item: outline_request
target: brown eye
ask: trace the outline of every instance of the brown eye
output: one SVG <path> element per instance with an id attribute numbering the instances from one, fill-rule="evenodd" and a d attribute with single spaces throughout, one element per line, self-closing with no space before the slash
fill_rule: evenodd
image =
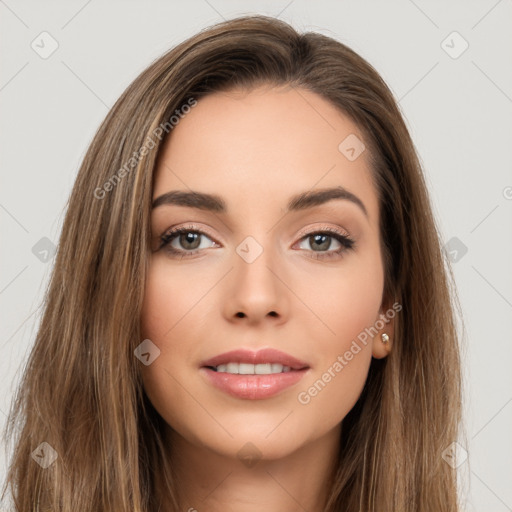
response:
<path id="1" fill-rule="evenodd" d="M 311 257 L 318 259 L 329 258 L 339 256 L 344 252 L 354 248 L 355 242 L 349 237 L 337 231 L 328 229 L 326 230 L 320 231 L 308 234 L 301 239 L 301 243 L 306 243 L 309 247 L 301 247 L 301 249 L 314 253 Z M 334 239 L 335 245 L 338 244 L 338 247 L 331 250 Z"/>
<path id="2" fill-rule="evenodd" d="M 199 230 L 183 227 L 182 228 L 174 229 L 161 236 L 161 242 L 160 249 L 163 249 L 171 255 L 185 257 L 195 254 L 208 247 L 211 247 L 217 245 L 206 234 Z M 210 240 L 211 244 L 201 247 L 203 240 Z"/>
<path id="3" fill-rule="evenodd" d="M 185 249 L 189 250 L 193 250 L 198 248 L 200 244 L 201 238 L 201 234 L 194 232 L 183 232 L 178 235 L 177 239 L 179 240 L 179 244 Z"/>
<path id="4" fill-rule="evenodd" d="M 328 250 L 332 243 L 333 237 L 329 235 L 323 234 L 316 234 L 308 237 L 308 241 L 310 245 L 310 247 L 315 248 L 315 245 L 320 250 Z"/>

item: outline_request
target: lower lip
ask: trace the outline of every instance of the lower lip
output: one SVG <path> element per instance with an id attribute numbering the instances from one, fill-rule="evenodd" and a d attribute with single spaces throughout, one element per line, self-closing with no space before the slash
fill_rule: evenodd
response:
<path id="1" fill-rule="evenodd" d="M 225 373 L 225 372 L 220 373 L 203 366 L 200 370 L 207 378 L 212 385 L 232 396 L 244 399 L 255 400 L 269 398 L 276 395 L 285 389 L 299 382 L 307 372 L 308 368 L 281 373 L 261 375 L 246 375 Z"/>

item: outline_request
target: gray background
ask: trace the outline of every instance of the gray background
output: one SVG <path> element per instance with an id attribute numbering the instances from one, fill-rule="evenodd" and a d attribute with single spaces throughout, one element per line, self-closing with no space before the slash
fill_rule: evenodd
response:
<path id="1" fill-rule="evenodd" d="M 9 408 L 13 390 L 34 339 L 41 312 L 41 302 L 53 262 L 51 248 L 58 240 L 66 201 L 87 146 L 105 114 L 129 83 L 153 60 L 174 45 L 212 23 L 249 12 L 278 16 L 301 30 L 314 30 L 333 37 L 352 47 L 378 69 L 398 99 L 425 168 L 434 209 L 442 229 L 443 242 L 451 252 L 466 328 L 464 357 L 467 442 L 459 441 L 470 457 L 463 463 L 464 451 L 459 450 L 462 495 L 468 511 L 497 512 L 512 511 L 512 375 L 511 368 L 512 292 L 512 154 L 512 0 L 489 0 L 458 2 L 416 0 L 386 1 L 247 1 L 201 0 L 179 3 L 151 1 L 72 1 L 48 2 L 0 0 L 0 107 L 1 166 L 0 215 L 2 234 L 0 277 L 1 351 L 0 427 Z M 5 479 L 6 454 L 0 453 L 0 480 Z M 40 52 L 50 50 L 53 38 L 59 46 L 47 59 Z M 470 47 L 459 55 L 466 41 Z"/>

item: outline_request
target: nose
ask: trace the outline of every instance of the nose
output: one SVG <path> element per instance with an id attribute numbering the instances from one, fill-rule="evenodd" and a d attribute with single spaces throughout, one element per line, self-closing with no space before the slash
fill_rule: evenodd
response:
<path id="1" fill-rule="evenodd" d="M 224 315 L 229 322 L 244 322 L 250 325 L 255 325 L 265 321 L 277 324 L 285 322 L 289 313 L 290 290 L 286 286 L 286 279 L 273 251 L 265 249 L 254 261 L 250 262 L 236 254 L 234 256 L 234 269 L 230 274 L 224 302 Z"/>

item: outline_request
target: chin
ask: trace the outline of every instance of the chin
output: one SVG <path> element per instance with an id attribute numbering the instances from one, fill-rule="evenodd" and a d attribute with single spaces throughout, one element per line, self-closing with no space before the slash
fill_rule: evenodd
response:
<path id="1" fill-rule="evenodd" d="M 272 433 L 272 429 L 279 423 L 277 421 L 272 428 L 265 427 L 264 432 L 249 427 L 238 429 L 231 439 L 228 435 L 224 436 L 212 438 L 211 433 L 204 433 L 203 440 L 203 445 L 219 455 L 224 457 L 246 461 L 268 460 L 269 461 L 282 459 L 292 454 L 303 446 L 307 440 L 307 436 L 302 432 L 297 432 L 295 428 L 293 430 L 293 435 L 289 435 L 291 431 L 290 426 L 284 427 L 278 432 L 279 428 Z M 248 467 L 252 466 L 249 462 Z"/>

